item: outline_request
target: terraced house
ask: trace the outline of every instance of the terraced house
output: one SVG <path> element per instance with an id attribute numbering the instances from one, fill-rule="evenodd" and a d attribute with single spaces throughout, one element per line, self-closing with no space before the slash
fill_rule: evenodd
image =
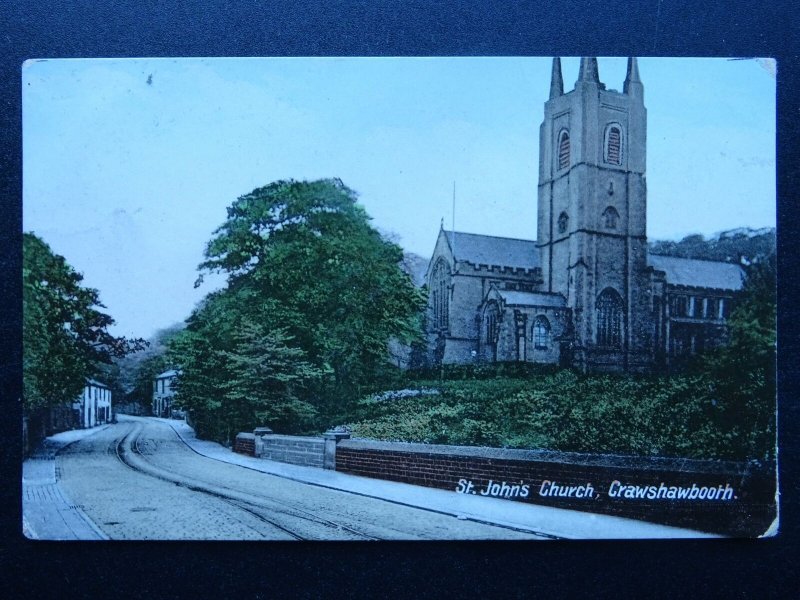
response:
<path id="1" fill-rule="evenodd" d="M 691 354 L 726 342 L 726 322 L 735 293 L 743 286 L 743 270 L 736 264 L 652 255 L 648 253 L 646 218 L 646 157 L 647 115 L 637 61 L 630 57 L 622 91 L 609 89 L 600 81 L 597 58 L 582 58 L 576 87 L 565 94 L 559 57 L 553 60 L 549 98 L 545 103 L 540 133 L 537 240 L 531 241 L 440 230 L 426 276 L 429 295 L 427 322 L 428 359 L 432 364 L 507 361 L 524 361 L 576 367 L 585 371 L 646 372 L 672 367 Z"/>

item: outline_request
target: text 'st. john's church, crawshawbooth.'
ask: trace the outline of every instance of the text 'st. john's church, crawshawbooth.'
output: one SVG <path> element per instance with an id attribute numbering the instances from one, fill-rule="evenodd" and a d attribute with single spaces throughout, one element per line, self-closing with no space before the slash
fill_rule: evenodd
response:
<path id="1" fill-rule="evenodd" d="M 554 58 L 549 98 L 545 103 L 540 133 L 537 241 L 521 240 L 441 230 L 425 277 L 429 292 L 428 319 L 428 360 L 434 364 L 515 361 L 558 364 L 591 371 L 652 372 L 680 362 L 684 356 L 724 343 L 733 295 L 742 287 L 743 273 L 740 265 L 648 254 L 646 223 L 646 145 L 647 123 L 643 88 L 635 58 L 629 59 L 622 93 L 608 88 L 599 79 L 597 58 L 582 58 L 576 87 L 565 94 L 559 58 Z"/>

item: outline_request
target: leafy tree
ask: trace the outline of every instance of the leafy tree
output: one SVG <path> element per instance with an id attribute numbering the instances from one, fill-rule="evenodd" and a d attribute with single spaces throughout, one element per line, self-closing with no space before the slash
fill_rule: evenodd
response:
<path id="1" fill-rule="evenodd" d="M 210 295 L 189 320 L 186 333 L 172 346 L 183 373 L 179 383 L 181 403 L 200 402 L 195 392 L 206 398 L 205 409 L 226 401 L 233 404 L 232 389 L 249 387 L 242 360 L 256 350 L 253 346 L 245 353 L 242 335 L 252 335 L 251 324 L 258 323 L 280 331 L 280 338 L 261 337 L 263 343 L 279 356 L 293 359 L 297 369 L 316 384 L 296 386 L 302 399 L 320 408 L 324 397 L 328 413 L 341 410 L 340 400 L 357 397 L 360 390 L 374 385 L 388 367 L 387 344 L 393 338 L 407 343 L 420 338 L 420 315 L 426 299 L 402 269 L 403 251 L 370 226 L 368 214 L 356 203 L 356 194 L 337 179 L 310 182 L 278 181 L 238 198 L 228 210 L 228 217 L 207 245 L 198 285 L 206 272 L 227 273 L 227 288 Z M 291 349 L 300 349 L 302 354 L 285 354 Z M 313 365 L 313 375 L 304 365 Z M 221 404 L 216 409 L 225 413 Z"/>
<path id="2" fill-rule="evenodd" d="M 84 386 L 86 377 L 98 376 L 100 364 L 109 364 L 114 357 L 121 357 L 144 346 L 146 342 L 140 339 L 131 340 L 111 335 L 107 330 L 114 322 L 113 318 L 97 309 L 104 308 L 97 290 L 81 286 L 82 276 L 73 269 L 62 256 L 54 254 L 45 242 L 32 233 L 24 233 L 23 238 L 23 387 L 24 407 L 28 410 L 51 406 L 76 397 Z"/>
<path id="3" fill-rule="evenodd" d="M 300 348 L 288 346 L 293 340 L 282 329 L 271 329 L 246 320 L 234 336 L 237 342 L 233 351 L 225 351 L 224 355 L 228 362 L 227 367 L 233 375 L 223 386 L 225 390 L 224 398 L 229 417 L 246 427 L 254 422 L 268 423 L 279 431 L 301 430 L 316 416 L 316 411 L 312 405 L 301 399 L 303 389 L 322 375 L 322 371 L 305 361 L 305 352 Z"/>
<path id="4" fill-rule="evenodd" d="M 775 430 L 776 390 L 776 257 L 774 253 L 757 260 L 746 267 L 746 281 L 729 320 L 729 343 L 707 357 L 703 366 L 708 378 L 716 409 L 716 418 L 723 429 L 729 429 L 744 440 L 754 458 L 768 458 L 774 455 Z"/>
<path id="5" fill-rule="evenodd" d="M 649 242 L 649 250 L 652 254 L 730 262 L 751 261 L 775 252 L 776 240 L 774 228 L 765 228 L 757 230 L 743 228 L 722 232 L 707 241 L 702 235 L 696 234 L 687 236 L 680 241 L 663 241 L 655 240 Z"/>

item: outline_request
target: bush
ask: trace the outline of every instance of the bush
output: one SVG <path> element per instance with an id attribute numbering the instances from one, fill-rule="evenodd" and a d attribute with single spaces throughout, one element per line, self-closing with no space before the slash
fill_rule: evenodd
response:
<path id="1" fill-rule="evenodd" d="M 554 373 L 541 372 L 528 377 L 508 377 L 417 382 L 418 388 L 427 390 L 415 395 L 399 393 L 368 397 L 359 402 L 355 413 L 357 417 L 350 425 L 354 436 L 397 441 L 542 449 L 594 453 L 742 460 L 774 456 L 774 439 L 764 435 L 746 421 L 730 421 L 723 406 L 712 397 L 713 385 L 701 374 L 666 377 L 633 377 L 602 375 L 581 375 L 564 370 Z"/>

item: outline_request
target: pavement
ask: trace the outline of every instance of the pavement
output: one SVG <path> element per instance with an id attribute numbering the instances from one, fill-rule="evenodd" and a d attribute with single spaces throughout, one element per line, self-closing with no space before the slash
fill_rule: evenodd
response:
<path id="1" fill-rule="evenodd" d="M 715 538 L 720 536 L 697 531 L 617 517 L 521 503 L 495 498 L 478 497 L 449 491 L 352 475 L 329 470 L 294 465 L 238 454 L 214 442 L 196 439 L 194 430 L 183 421 L 167 419 L 155 419 L 171 427 L 186 445 L 201 456 L 303 483 L 383 500 L 401 505 L 419 508 L 474 521 L 540 533 L 560 538 L 583 539 L 653 539 L 676 538 Z"/>
<path id="2" fill-rule="evenodd" d="M 89 429 L 72 430 L 57 434 L 45 439 L 23 463 L 22 476 L 22 529 L 24 536 L 30 539 L 55 540 L 105 540 L 110 539 L 89 518 L 78 505 L 74 504 L 58 483 L 58 474 L 56 466 L 56 454 L 71 444 L 96 434 L 110 426 L 106 425 Z"/>

